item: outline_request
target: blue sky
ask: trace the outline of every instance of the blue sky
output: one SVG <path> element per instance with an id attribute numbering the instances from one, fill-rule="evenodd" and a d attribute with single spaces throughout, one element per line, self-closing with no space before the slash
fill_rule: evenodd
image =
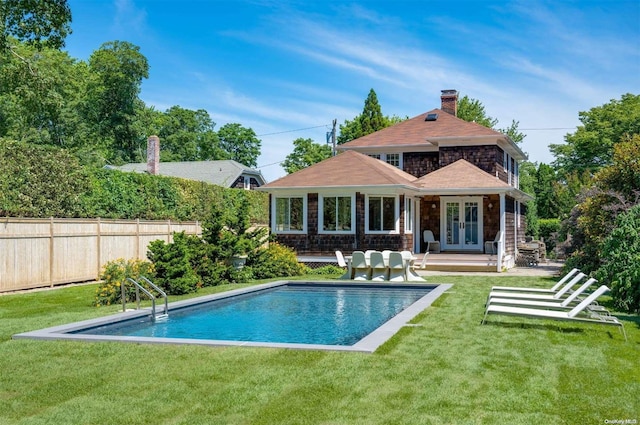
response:
<path id="1" fill-rule="evenodd" d="M 163 111 L 176 104 L 187 109 L 206 109 L 219 127 L 232 121 L 253 129 L 262 141 L 262 153 L 257 164 L 269 182 L 285 174 L 279 163 L 293 150 L 292 141 L 300 136 L 324 143 L 334 117 L 340 123 L 361 113 L 369 89 L 375 89 L 383 114 L 411 117 L 440 106 L 440 89 L 452 89 L 481 101 L 489 115 L 499 120 L 498 127 L 505 128 L 515 119 L 526 138 L 521 146 L 532 161 L 551 163 L 549 144 L 558 143 L 579 124 L 578 113 L 619 98 L 625 93 L 640 94 L 640 1 L 605 0 L 597 1 L 357 1 L 353 2 L 286 0 L 225 1 L 113 0 L 70 0 L 73 34 L 67 38 L 66 50 L 75 58 L 85 60 L 106 41 L 123 40 L 137 45 L 150 64 L 150 77 L 142 83 L 141 99 Z"/>

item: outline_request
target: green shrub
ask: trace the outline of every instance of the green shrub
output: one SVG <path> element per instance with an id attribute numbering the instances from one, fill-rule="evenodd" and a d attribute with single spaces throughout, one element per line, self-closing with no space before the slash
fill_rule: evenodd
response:
<path id="1" fill-rule="evenodd" d="M 127 278 L 131 278 L 144 286 L 144 282 L 139 278 L 142 276 L 149 278 L 151 281 L 154 276 L 154 267 L 150 262 L 137 259 L 132 259 L 126 260 L 121 258 L 107 263 L 103 266 L 100 276 L 101 282 L 97 288 L 94 305 L 98 306 L 115 304 L 121 302 L 121 285 Z M 125 286 L 125 294 L 127 302 L 135 301 L 135 288 L 131 283 L 127 282 Z"/>
<path id="2" fill-rule="evenodd" d="M 556 244 L 558 240 L 558 234 L 561 228 L 561 223 L 560 219 L 538 219 L 539 229 L 539 235 L 545 242 L 547 253 L 552 252 L 555 248 Z"/>
<path id="3" fill-rule="evenodd" d="M 247 264 L 251 269 L 254 278 L 259 279 L 294 276 L 299 276 L 305 274 L 309 268 L 303 264 L 298 262 L 295 252 L 291 249 L 275 242 L 271 242 L 268 248 L 261 248 L 249 255 L 247 259 Z"/>
<path id="4" fill-rule="evenodd" d="M 157 278 L 155 283 L 160 287 L 169 295 L 180 295 L 188 293 L 195 292 L 202 284 L 191 263 L 193 250 L 191 248 L 192 242 L 190 240 L 198 237 L 186 235 L 184 232 L 174 234 L 174 241 L 171 243 L 166 243 L 161 240 L 154 241 L 149 244 L 148 257 L 153 263 L 156 273 Z"/>
<path id="5" fill-rule="evenodd" d="M 332 265 L 328 265 L 326 266 L 320 267 L 313 269 L 309 268 L 307 271 L 307 274 L 322 275 L 332 275 L 341 276 L 346 272 L 343 268 Z"/>
<path id="6" fill-rule="evenodd" d="M 77 217 L 83 215 L 80 199 L 82 194 L 89 188 L 89 179 L 85 169 L 79 164 L 78 160 L 66 151 L 56 148 L 20 143 L 10 140 L 0 138 L 0 216 L 29 217 Z"/>
<path id="7" fill-rule="evenodd" d="M 616 220 L 616 226 L 613 230 L 605 239 L 601 248 L 603 264 L 596 273 L 598 279 L 610 286 L 615 306 L 623 311 L 632 312 L 640 312 L 640 205 L 636 205 L 627 212 L 619 215 Z"/>

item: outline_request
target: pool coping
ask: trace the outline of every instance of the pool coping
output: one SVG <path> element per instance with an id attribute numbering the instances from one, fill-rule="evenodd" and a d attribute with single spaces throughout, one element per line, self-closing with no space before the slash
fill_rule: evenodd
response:
<path id="1" fill-rule="evenodd" d="M 149 316 L 151 307 L 136 310 L 116 313 L 111 315 L 42 329 L 13 335 L 12 339 L 63 340 L 97 342 L 115 341 L 132 343 L 221 346 L 263 347 L 311 350 L 346 351 L 372 353 L 388 340 L 417 315 L 431 305 L 436 299 L 450 288 L 451 284 L 410 283 L 392 284 L 386 282 L 382 285 L 414 287 L 428 287 L 433 288 L 430 292 L 415 302 L 353 345 L 349 346 L 314 344 L 262 342 L 217 340 L 210 340 L 183 338 L 170 338 L 127 336 L 117 336 L 78 334 L 69 333 L 79 330 Z M 289 284 L 317 284 L 327 286 L 380 286 L 381 282 L 363 281 L 278 281 L 170 303 L 169 310 L 188 307 L 249 293 L 257 292 Z"/>

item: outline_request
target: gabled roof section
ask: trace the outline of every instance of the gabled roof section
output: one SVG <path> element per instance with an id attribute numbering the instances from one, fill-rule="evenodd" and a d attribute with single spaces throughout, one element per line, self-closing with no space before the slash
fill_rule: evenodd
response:
<path id="1" fill-rule="evenodd" d="M 339 146 L 340 149 L 345 148 L 381 146 L 414 146 L 428 144 L 430 138 L 486 136 L 504 137 L 504 134 L 478 124 L 465 121 L 439 109 L 435 109 L 394 125 L 354 140 Z M 437 114 L 437 119 L 429 121 L 425 120 L 429 114 Z"/>
<path id="2" fill-rule="evenodd" d="M 511 186 L 463 159 L 461 159 L 455 162 L 428 174 L 416 180 L 415 184 L 421 188 L 436 189 L 457 189 L 480 188 L 497 188 L 499 187 L 510 188 Z"/>
<path id="3" fill-rule="evenodd" d="M 482 143 L 487 144 L 493 143 L 498 144 L 518 160 L 525 160 L 526 156 L 515 143 L 502 133 L 475 123 L 465 121 L 439 109 L 434 109 L 410 119 L 338 146 L 338 150 L 365 150 L 379 148 L 392 148 L 403 149 L 408 152 L 414 149 L 421 150 L 431 149 L 436 150 L 439 144 L 450 146 Z M 436 119 L 427 120 L 428 115 L 433 117 L 433 113 L 438 115 Z"/>
<path id="4" fill-rule="evenodd" d="M 507 193 L 519 200 L 526 201 L 532 200 L 532 197 L 475 166 L 464 159 L 461 159 L 455 162 L 428 174 L 414 181 L 414 184 L 420 188 L 422 193 L 443 195 L 464 194 L 476 194 Z"/>
<path id="5" fill-rule="evenodd" d="M 370 186 L 403 186 L 414 188 L 413 182 L 415 177 L 385 162 L 354 151 L 347 151 L 274 181 L 260 188 L 262 190 L 274 189 L 309 188 L 314 187 L 318 188 Z"/>
<path id="6" fill-rule="evenodd" d="M 229 187 L 243 174 L 249 175 L 256 178 L 260 185 L 264 185 L 265 181 L 260 171 L 251 168 L 232 160 L 218 160 L 214 161 L 196 161 L 174 162 L 160 162 L 158 175 L 182 178 L 190 180 L 200 181 L 225 187 Z M 109 168 L 116 169 L 122 171 L 129 171 L 143 173 L 147 171 L 147 163 L 131 163 L 120 166 L 110 166 Z"/>

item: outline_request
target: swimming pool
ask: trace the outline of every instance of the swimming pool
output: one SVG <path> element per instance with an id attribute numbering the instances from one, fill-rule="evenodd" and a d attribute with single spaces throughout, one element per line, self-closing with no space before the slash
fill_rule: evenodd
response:
<path id="1" fill-rule="evenodd" d="M 121 341 L 125 342 L 261 346 L 359 351 L 372 352 L 444 292 L 451 285 L 401 284 L 390 285 L 335 282 L 290 282 L 282 281 L 169 304 L 169 320 L 153 322 L 149 319 L 149 310 L 138 310 L 92 320 L 17 335 L 13 338 L 63 339 L 97 341 Z"/>

